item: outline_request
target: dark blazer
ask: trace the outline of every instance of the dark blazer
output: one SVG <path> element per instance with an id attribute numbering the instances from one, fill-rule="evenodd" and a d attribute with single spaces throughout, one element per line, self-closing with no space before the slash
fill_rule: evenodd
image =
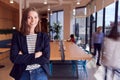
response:
<path id="1" fill-rule="evenodd" d="M 27 44 L 26 36 L 17 31 L 16 30 L 13 34 L 12 43 L 10 53 L 10 60 L 12 61 L 14 65 L 10 73 L 10 77 L 11 76 L 16 79 L 19 80 L 19 79 L 21 76 L 23 72 L 26 68 L 27 65 L 33 64 L 35 63 L 40 64 L 47 74 L 50 75 L 49 66 L 50 50 L 50 40 L 47 34 L 40 32 L 42 33 L 37 33 L 37 38 L 36 43 L 35 52 L 42 51 L 42 53 L 43 53 L 41 57 L 35 59 L 35 54 L 33 53 L 34 54 L 30 54 L 28 53 Z M 18 54 L 20 50 L 21 51 L 22 51 L 23 54 L 22 55 Z"/>

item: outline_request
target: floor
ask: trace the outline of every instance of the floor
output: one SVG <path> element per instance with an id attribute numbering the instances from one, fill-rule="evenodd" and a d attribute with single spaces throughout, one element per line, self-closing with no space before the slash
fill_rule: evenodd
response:
<path id="1" fill-rule="evenodd" d="M 49 77 L 49 80 L 95 80 L 94 75 L 94 74 L 96 71 L 97 70 L 97 66 L 93 66 L 93 61 L 91 64 L 91 61 L 88 61 L 86 67 L 87 65 L 87 76 L 84 71 L 81 67 L 81 65 L 77 65 L 78 71 L 77 69 L 78 73 L 78 77 L 75 75 L 77 75 L 75 71 L 73 74 L 72 67 L 70 64 L 65 65 L 63 64 L 53 64 L 53 69 L 54 67 L 52 77 Z M 15 80 L 9 76 L 9 73 L 13 65 L 10 61 L 9 58 L 10 57 L 7 57 L 2 60 L 0 60 L 0 65 L 3 64 L 1 65 L 5 65 L 5 67 L 0 69 L 0 80 Z"/>

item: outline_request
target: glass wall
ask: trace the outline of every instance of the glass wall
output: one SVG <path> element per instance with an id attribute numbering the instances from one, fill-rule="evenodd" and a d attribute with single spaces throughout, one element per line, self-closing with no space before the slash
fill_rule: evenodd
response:
<path id="1" fill-rule="evenodd" d="M 89 45 L 90 41 L 89 43 L 90 39 L 90 17 L 87 17 L 87 33 L 88 39 L 87 37 L 88 40 L 87 41 Z"/>
<path id="2" fill-rule="evenodd" d="M 63 37 L 64 33 L 63 34 L 64 30 L 63 31 L 64 27 L 63 29 L 64 25 L 64 12 L 63 11 L 59 11 L 58 14 L 58 24 L 60 24 L 62 26 L 60 36 L 63 41 Z"/>
<path id="3" fill-rule="evenodd" d="M 57 22 L 57 13 L 52 13 L 52 15 L 50 15 L 50 25 L 53 26 L 53 24 Z"/>
<path id="4" fill-rule="evenodd" d="M 100 26 L 104 25 L 103 24 L 103 9 L 102 9 L 98 11 L 97 14 L 97 27 Z"/>
<path id="5" fill-rule="evenodd" d="M 118 25 L 120 28 L 120 0 L 119 1 L 118 7 L 119 5 L 118 10 Z"/>
<path id="6" fill-rule="evenodd" d="M 75 20 L 74 33 L 78 41 L 80 40 L 81 44 L 85 44 L 85 33 L 86 21 L 85 12 L 85 8 L 77 8 L 76 11 L 75 17 L 76 16 Z"/>
<path id="7" fill-rule="evenodd" d="M 96 22 L 96 14 L 94 12 L 92 16 L 93 16 L 92 28 L 92 32 L 95 32 Z"/>
<path id="8" fill-rule="evenodd" d="M 61 30 L 59 34 L 60 34 L 60 39 L 63 39 L 63 34 L 64 30 L 63 32 L 64 27 L 63 29 L 64 25 L 64 11 L 56 11 L 58 12 L 54 12 L 52 13 L 54 14 L 50 15 L 49 19 L 50 17 L 50 33 L 51 39 L 54 39 L 55 35 L 56 35 L 53 29 L 55 25 L 55 24 L 59 24 L 61 27 L 62 25 Z"/>
<path id="9" fill-rule="evenodd" d="M 75 17 L 73 15 L 72 18 L 71 22 L 70 26 L 71 24 L 70 29 L 70 34 L 74 34 L 74 30 L 75 22 Z"/>
<path id="10" fill-rule="evenodd" d="M 113 26 L 115 19 L 115 3 L 114 3 L 110 4 L 110 5 L 106 7 L 105 18 L 105 35 L 109 34 L 109 30 L 110 31 L 112 26 Z"/>
<path id="11" fill-rule="evenodd" d="M 86 43 L 85 42 L 85 32 L 86 22 L 86 18 L 84 17 L 82 18 L 76 18 L 76 27 L 78 24 L 79 29 L 78 27 L 79 31 L 79 36 L 78 36 L 81 41 L 82 44 Z"/>

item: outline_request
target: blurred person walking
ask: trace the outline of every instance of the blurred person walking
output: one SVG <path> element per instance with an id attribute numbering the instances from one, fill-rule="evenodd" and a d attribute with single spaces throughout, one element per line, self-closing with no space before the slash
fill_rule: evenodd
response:
<path id="1" fill-rule="evenodd" d="M 104 35 L 102 31 L 102 27 L 100 25 L 98 28 L 97 26 L 97 31 L 92 34 L 92 48 L 94 48 L 94 51 L 93 56 L 96 56 L 97 50 L 98 52 L 98 56 L 96 65 L 100 66 L 100 57 L 101 49 L 103 41 Z"/>
<path id="2" fill-rule="evenodd" d="M 111 30 L 109 35 L 103 39 L 105 40 L 104 41 L 102 49 L 102 55 L 101 59 L 102 61 L 101 62 L 104 67 L 105 67 L 106 73 L 105 80 L 120 80 L 120 26 L 116 27 L 118 26 L 113 26 Z"/>

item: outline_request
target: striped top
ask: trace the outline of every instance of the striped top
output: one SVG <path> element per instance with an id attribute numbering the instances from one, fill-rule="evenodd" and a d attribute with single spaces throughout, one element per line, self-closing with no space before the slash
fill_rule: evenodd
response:
<path id="1" fill-rule="evenodd" d="M 26 36 L 27 40 L 27 45 L 29 54 L 31 54 L 35 52 L 35 48 L 36 44 L 37 34 L 31 34 L 33 35 L 28 35 Z M 41 66 L 38 64 L 33 64 L 31 65 L 27 65 L 26 70 L 31 70 L 39 68 Z"/>

